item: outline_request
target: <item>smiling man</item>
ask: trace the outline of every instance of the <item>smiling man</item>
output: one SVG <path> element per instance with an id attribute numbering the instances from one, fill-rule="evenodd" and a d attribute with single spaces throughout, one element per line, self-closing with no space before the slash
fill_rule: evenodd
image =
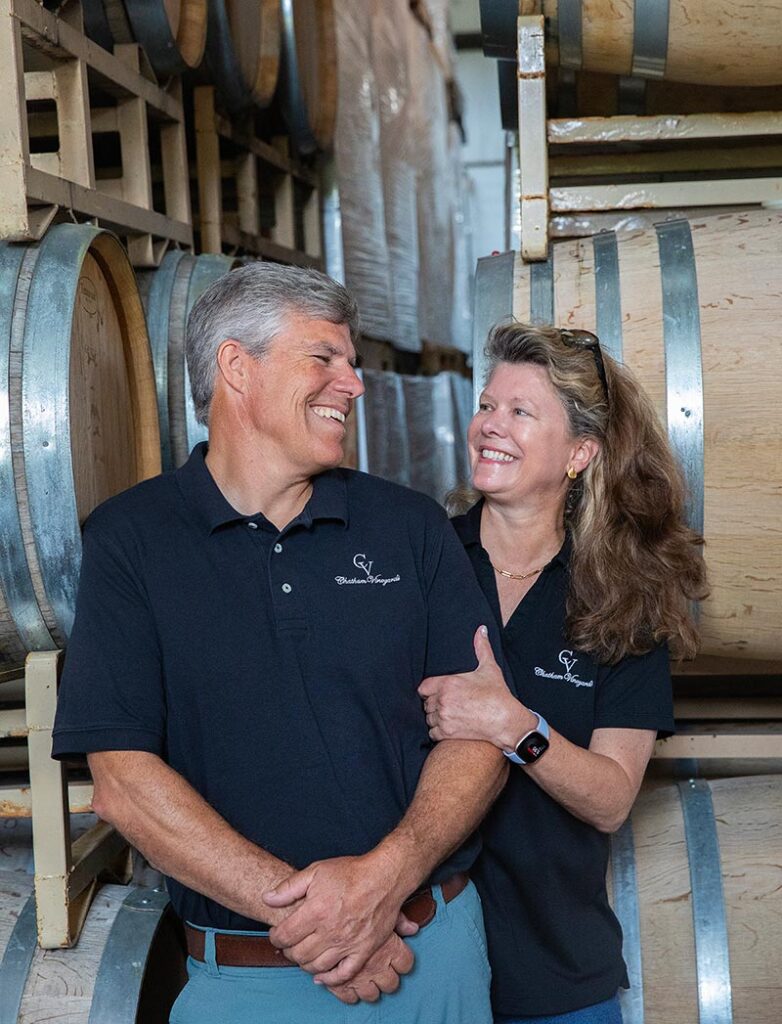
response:
<path id="1" fill-rule="evenodd" d="M 199 299 L 188 323 L 187 358 L 197 415 L 209 428 L 209 445 L 198 445 L 181 469 L 146 482 L 102 505 L 85 524 L 82 578 L 59 700 L 53 755 L 61 758 L 88 757 L 95 783 L 94 807 L 166 874 L 173 905 L 187 925 L 190 980 L 171 1013 L 172 1024 L 323 1023 L 355 1019 L 453 1024 L 490 1022 L 487 966 L 479 901 L 466 874 L 477 852 L 471 833 L 503 783 L 502 754 L 489 744 L 450 740 L 433 748 L 416 688 L 424 677 L 485 668 L 493 661 L 489 639 L 477 628 L 491 616 L 443 510 L 422 495 L 340 467 L 348 417 L 363 388 L 355 370 L 358 317 L 354 302 L 341 286 L 317 272 L 255 263 L 223 277 Z M 383 992 L 383 1007 L 352 1007 Z"/>

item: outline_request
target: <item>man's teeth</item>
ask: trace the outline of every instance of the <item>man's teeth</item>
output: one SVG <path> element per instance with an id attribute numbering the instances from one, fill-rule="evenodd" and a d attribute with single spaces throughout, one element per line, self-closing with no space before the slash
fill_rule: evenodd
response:
<path id="1" fill-rule="evenodd" d="M 481 449 L 481 456 L 492 461 L 503 462 L 510 462 L 514 461 L 514 457 L 498 451 L 490 449 Z"/>
<path id="2" fill-rule="evenodd" d="M 334 419 L 341 423 L 345 423 L 346 419 L 345 414 L 336 409 L 327 407 L 312 407 L 314 413 L 323 418 L 329 418 Z"/>

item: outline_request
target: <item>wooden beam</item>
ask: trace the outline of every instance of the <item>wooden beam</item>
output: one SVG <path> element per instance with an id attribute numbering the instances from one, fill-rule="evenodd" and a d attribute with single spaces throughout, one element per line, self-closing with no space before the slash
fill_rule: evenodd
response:
<path id="1" fill-rule="evenodd" d="M 547 136 L 549 144 L 595 144 L 604 143 L 678 141 L 705 139 L 723 139 L 755 136 L 782 135 L 782 112 L 769 111 L 763 112 L 722 114 L 718 113 L 704 113 L 684 115 L 629 116 L 623 115 L 609 117 L 549 119 L 547 126 Z"/>
<path id="2" fill-rule="evenodd" d="M 707 180 L 645 184 L 589 185 L 550 189 L 550 207 L 552 213 L 566 213 L 582 211 L 598 211 L 659 208 L 753 204 L 782 201 L 782 178 L 746 178 L 742 179 Z"/>

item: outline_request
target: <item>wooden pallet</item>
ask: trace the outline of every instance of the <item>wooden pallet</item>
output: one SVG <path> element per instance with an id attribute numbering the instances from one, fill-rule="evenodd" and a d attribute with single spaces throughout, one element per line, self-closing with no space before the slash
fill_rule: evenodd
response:
<path id="1" fill-rule="evenodd" d="M 615 211 L 631 211 L 729 207 L 782 203 L 782 179 L 777 174 L 782 128 L 782 111 L 557 118 L 547 118 L 544 19 L 538 15 L 518 18 L 518 82 L 521 234 L 520 247 L 524 261 L 546 260 L 553 217 L 558 219 L 562 236 L 564 222 Z"/>
<path id="2" fill-rule="evenodd" d="M 214 87 L 201 85 L 194 90 L 194 114 L 198 187 L 198 207 L 197 226 L 200 233 L 200 252 L 246 254 L 285 263 L 323 268 L 320 220 L 320 190 L 317 172 L 291 159 L 287 152 L 287 139 L 281 139 L 279 145 L 271 145 L 256 137 L 252 114 L 227 119 L 216 108 Z"/>
<path id="3" fill-rule="evenodd" d="M 0 708 L 0 739 L 26 739 L 29 759 L 29 785 L 0 785 L 0 817 L 32 817 L 37 927 L 39 944 L 45 949 L 72 946 L 77 941 L 101 873 L 108 870 L 128 881 L 132 870 L 128 843 L 108 823 L 99 821 L 72 843 L 69 814 L 91 811 L 92 785 L 68 786 L 64 764 L 51 759 L 52 740 L 61 652 L 48 651 L 29 654 L 24 671 L 25 687 L 24 708 Z M 0 681 L 4 689 L 15 674 L 6 672 Z"/>
<path id="4" fill-rule="evenodd" d="M 53 220 L 65 214 L 78 220 L 92 220 L 125 238 L 132 262 L 138 266 L 157 266 L 170 242 L 192 247 L 189 181 L 180 82 L 174 81 L 165 89 L 158 87 L 138 45 L 117 46 L 112 55 L 84 36 L 79 5 L 67 6 L 64 17 L 58 18 L 33 0 L 0 0 L 0 67 L 4 75 L 5 101 L 0 109 L 0 237 L 15 241 L 39 240 Z M 106 150 L 106 141 L 113 142 L 117 155 L 106 164 L 95 158 Z M 160 165 L 153 168 L 152 153 Z"/>

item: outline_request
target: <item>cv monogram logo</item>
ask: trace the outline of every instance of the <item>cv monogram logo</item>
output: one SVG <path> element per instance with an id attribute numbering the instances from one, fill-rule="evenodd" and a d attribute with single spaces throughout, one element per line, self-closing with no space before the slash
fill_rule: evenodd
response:
<path id="1" fill-rule="evenodd" d="M 562 650 L 559 655 L 559 662 L 565 666 L 567 673 L 571 673 L 574 666 L 577 660 L 576 658 L 572 657 L 574 651 L 570 650 Z"/>

